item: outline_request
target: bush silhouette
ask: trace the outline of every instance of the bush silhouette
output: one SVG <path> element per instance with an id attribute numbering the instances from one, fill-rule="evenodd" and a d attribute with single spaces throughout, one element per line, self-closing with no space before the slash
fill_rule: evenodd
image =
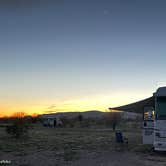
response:
<path id="1" fill-rule="evenodd" d="M 24 114 L 23 113 L 19 113 L 18 115 L 17 113 L 17 116 L 11 118 L 10 121 L 11 119 L 11 124 L 6 127 L 6 132 L 12 136 L 16 138 L 19 138 L 24 135 L 28 133 L 28 131 L 31 127 L 28 119 L 24 116 L 23 116 Z"/>

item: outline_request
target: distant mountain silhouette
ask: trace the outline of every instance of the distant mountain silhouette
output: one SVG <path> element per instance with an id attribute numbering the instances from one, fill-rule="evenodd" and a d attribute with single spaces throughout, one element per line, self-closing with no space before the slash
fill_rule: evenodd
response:
<path id="1" fill-rule="evenodd" d="M 106 113 L 107 112 L 96 111 L 98 110 L 91 110 L 93 111 L 78 112 L 61 112 L 57 113 L 45 114 L 39 116 L 42 117 L 51 117 L 49 118 L 53 117 L 51 118 L 56 117 L 60 117 L 65 116 L 69 118 L 73 118 L 81 114 L 83 117 L 88 118 L 95 118 L 104 116 Z"/>
<path id="2" fill-rule="evenodd" d="M 61 112 L 57 113 L 45 114 L 39 116 L 42 118 L 52 118 L 56 117 L 57 118 L 62 117 L 64 116 L 68 118 L 72 118 L 76 117 L 81 114 L 84 118 L 101 118 L 105 116 L 108 116 L 106 115 L 110 112 L 103 112 L 96 110 L 91 110 L 93 111 L 77 112 Z M 138 116 L 140 116 L 139 114 L 128 112 L 121 112 L 121 114 L 124 119 L 128 119 L 129 118 L 134 119 Z"/>

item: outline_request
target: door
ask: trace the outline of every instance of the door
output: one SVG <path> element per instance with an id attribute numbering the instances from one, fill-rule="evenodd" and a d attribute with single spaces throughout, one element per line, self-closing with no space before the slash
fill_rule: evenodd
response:
<path id="1" fill-rule="evenodd" d="M 143 132 L 142 130 L 143 134 L 143 144 L 153 144 L 154 140 L 154 108 L 152 107 L 146 107 L 144 108 L 143 121 Z"/>

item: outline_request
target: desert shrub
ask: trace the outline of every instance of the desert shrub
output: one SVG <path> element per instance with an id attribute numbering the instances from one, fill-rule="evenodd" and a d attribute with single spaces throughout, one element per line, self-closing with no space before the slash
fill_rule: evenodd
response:
<path id="1" fill-rule="evenodd" d="M 28 130 L 33 127 L 30 124 L 29 118 L 28 120 L 26 117 L 22 116 L 24 114 L 18 114 L 18 116 L 16 116 L 10 119 L 11 122 L 10 125 L 6 126 L 6 132 L 10 135 L 16 138 L 19 138 L 24 135 L 28 134 Z"/>
<path id="2" fill-rule="evenodd" d="M 28 129 L 28 127 L 20 124 L 18 123 L 14 123 L 13 125 L 9 126 L 6 127 L 6 132 L 16 138 L 18 138 L 27 133 Z"/>

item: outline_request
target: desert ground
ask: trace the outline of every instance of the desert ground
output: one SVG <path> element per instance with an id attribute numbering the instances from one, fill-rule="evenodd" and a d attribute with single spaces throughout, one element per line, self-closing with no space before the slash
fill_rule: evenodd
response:
<path id="1" fill-rule="evenodd" d="M 36 125 L 30 132 L 28 138 L 27 136 L 20 139 L 13 138 L 6 134 L 5 128 L 0 128 L 0 160 L 7 160 L 12 162 L 5 165 L 16 166 L 126 166 L 162 166 L 166 165 L 166 153 L 161 153 L 153 152 L 150 146 L 146 146 L 141 144 L 141 128 L 129 128 L 123 129 L 123 133 L 128 139 L 128 144 L 119 144 L 115 142 L 115 133 L 111 129 L 107 128 L 108 129 L 100 128 L 101 129 L 93 128 L 51 128 L 43 127 L 40 125 Z M 6 164 L 0 164 L 1 166 Z"/>

